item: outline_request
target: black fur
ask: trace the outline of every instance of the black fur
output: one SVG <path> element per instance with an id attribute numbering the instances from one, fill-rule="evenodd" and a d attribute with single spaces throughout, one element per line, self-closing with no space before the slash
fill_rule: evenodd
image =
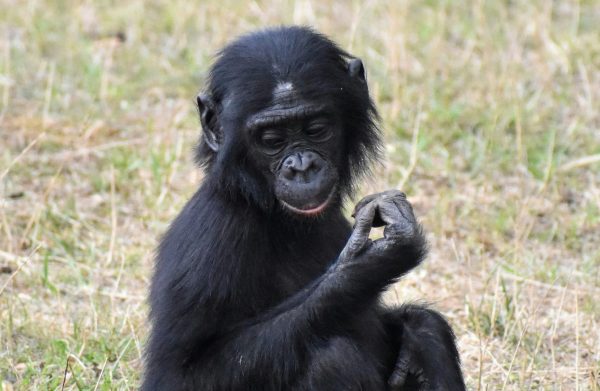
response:
<path id="1" fill-rule="evenodd" d="M 379 305 L 379 296 L 384 288 L 422 261 L 426 252 L 426 243 L 418 227 L 392 255 L 371 256 L 369 250 L 354 248 L 349 240 L 353 230 L 339 208 L 378 153 L 380 143 L 376 111 L 368 93 L 364 76 L 357 65 L 349 75 L 347 62 L 353 58 L 325 37 L 303 27 L 281 27 L 243 36 L 222 50 L 211 71 L 208 92 L 214 104 L 215 115 L 205 120 L 221 133 L 218 152 L 201 140 L 196 152 L 197 161 L 206 168 L 206 176 L 200 188 L 184 208 L 160 242 L 150 296 L 152 329 L 148 343 L 143 390 L 389 390 L 388 381 L 406 375 L 403 383 L 411 390 L 429 384 L 433 389 L 464 390 L 452 329 L 437 312 L 412 305 L 389 310 Z M 339 176 L 338 192 L 332 204 L 320 216 L 300 218 L 279 207 L 268 178 L 253 164 L 254 153 L 242 131 L 245 118 L 269 105 L 273 90 L 279 80 L 291 80 L 306 100 L 330 103 L 334 108 L 344 134 L 337 148 L 340 158 L 334 162 Z"/>

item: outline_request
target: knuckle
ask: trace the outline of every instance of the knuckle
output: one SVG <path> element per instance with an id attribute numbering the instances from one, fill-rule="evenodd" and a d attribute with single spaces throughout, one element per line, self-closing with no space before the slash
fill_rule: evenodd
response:
<path id="1" fill-rule="evenodd" d="M 399 190 L 397 190 L 393 189 L 395 190 L 390 190 L 385 192 L 387 195 L 393 197 L 406 198 L 406 194 L 403 192 Z"/>
<path id="2" fill-rule="evenodd" d="M 409 222 L 402 222 L 398 223 L 391 224 L 385 229 L 386 238 L 394 243 L 401 244 L 408 240 L 412 239 L 416 235 L 417 229 L 417 225 Z"/>
<path id="3" fill-rule="evenodd" d="M 407 197 L 397 197 L 394 199 L 400 207 L 408 208 L 412 208 L 412 204 L 405 198 Z"/>
<path id="4" fill-rule="evenodd" d="M 356 253 L 360 248 L 360 244 L 356 242 L 351 242 L 348 247 L 348 251 L 352 254 Z"/>

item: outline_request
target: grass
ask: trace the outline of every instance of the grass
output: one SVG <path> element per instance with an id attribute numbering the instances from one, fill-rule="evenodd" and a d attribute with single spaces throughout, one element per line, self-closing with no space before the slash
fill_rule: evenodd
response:
<path id="1" fill-rule="evenodd" d="M 311 24 L 366 61 L 372 94 L 380 109 L 386 134 L 387 158 L 360 194 L 396 187 L 406 190 L 430 236 L 432 253 L 426 264 L 389 290 L 387 301 L 428 300 L 447 315 L 456 331 L 470 390 L 600 390 L 600 2 L 596 0 L 564 1 L 425 1 L 419 2 L 286 0 L 282 1 L 168 1 L 0 0 L 0 311 L 0 390 L 134 390 L 139 384 L 144 341 L 148 329 L 145 299 L 156 240 L 200 182 L 201 172 L 192 164 L 191 149 L 200 132 L 192 99 L 201 88 L 214 51 L 237 34 L 273 24 Z"/>

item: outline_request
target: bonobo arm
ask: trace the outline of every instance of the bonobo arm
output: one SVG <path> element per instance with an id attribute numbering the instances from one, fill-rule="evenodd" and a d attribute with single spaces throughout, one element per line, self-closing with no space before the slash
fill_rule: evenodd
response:
<path id="1" fill-rule="evenodd" d="M 221 387 L 234 389 L 245 384 L 272 384 L 276 389 L 279 385 L 290 384 L 305 366 L 310 346 L 314 346 L 315 342 L 342 330 L 349 320 L 361 315 L 362 310 L 372 305 L 383 288 L 419 263 L 424 255 L 425 241 L 404 194 L 397 192 L 387 192 L 370 197 L 357 205 L 355 226 L 350 238 L 338 259 L 326 273 L 301 291 L 291 297 L 261 316 L 236 326 L 211 343 L 207 357 L 201 357 L 203 374 L 196 379 L 204 388 Z M 220 384 L 206 384 L 211 380 L 210 373 L 224 367 L 231 368 L 231 375 L 226 381 L 230 384 L 222 384 L 223 379 L 213 379 Z M 384 237 L 374 241 L 369 240 L 368 236 L 373 223 L 385 224 Z"/>

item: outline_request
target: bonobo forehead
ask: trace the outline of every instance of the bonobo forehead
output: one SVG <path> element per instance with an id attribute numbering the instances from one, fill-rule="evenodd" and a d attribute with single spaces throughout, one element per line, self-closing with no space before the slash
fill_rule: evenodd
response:
<path id="1" fill-rule="evenodd" d="M 272 92 L 271 104 L 274 105 L 286 106 L 287 105 L 295 104 L 298 99 L 300 98 L 299 93 L 294 87 L 293 83 L 290 81 L 279 81 L 275 86 Z"/>
<path id="2" fill-rule="evenodd" d="M 296 90 L 292 82 L 286 81 L 277 83 L 272 93 L 272 98 L 268 105 L 257 112 L 250 114 L 247 118 L 243 128 L 252 131 L 267 126 L 271 126 L 283 122 L 287 123 L 294 120 L 303 120 L 309 117 L 328 115 L 333 111 L 332 106 L 322 99 L 318 100 L 311 100 L 304 97 L 301 92 Z"/>

